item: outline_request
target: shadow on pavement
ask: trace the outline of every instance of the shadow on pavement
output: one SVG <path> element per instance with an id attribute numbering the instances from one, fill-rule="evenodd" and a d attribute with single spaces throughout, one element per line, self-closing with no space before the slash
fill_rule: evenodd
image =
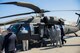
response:
<path id="1" fill-rule="evenodd" d="M 70 46 L 80 46 L 80 44 L 68 44 L 70 45 L 66 45 L 62 46 L 64 47 L 67 46 L 65 47 Z"/>
<path id="2" fill-rule="evenodd" d="M 46 50 L 56 48 L 58 47 L 52 46 L 48 46 L 46 47 L 45 47 L 39 50 Z"/>
<path id="3" fill-rule="evenodd" d="M 40 49 L 41 50 L 46 50 L 56 48 L 60 48 L 58 47 L 52 46 L 48 46 L 48 47 Z M 70 44 L 62 46 L 63 47 L 71 47 L 76 46 L 80 46 L 80 44 Z"/>

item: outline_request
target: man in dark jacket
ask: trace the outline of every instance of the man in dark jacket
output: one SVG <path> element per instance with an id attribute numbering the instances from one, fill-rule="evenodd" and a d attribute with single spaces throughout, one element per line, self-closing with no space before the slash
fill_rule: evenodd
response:
<path id="1" fill-rule="evenodd" d="M 5 53 L 15 53 L 15 49 L 16 41 L 16 35 L 13 33 L 12 32 L 10 29 L 7 29 L 7 33 L 9 34 L 5 35 L 2 47 L 2 50 L 5 49 Z"/>
<path id="2" fill-rule="evenodd" d="M 59 22 L 61 33 L 61 40 L 63 45 L 65 41 L 66 44 L 66 40 L 63 38 L 65 35 L 64 30 L 64 26 L 63 28 L 64 24 L 60 19 Z"/>

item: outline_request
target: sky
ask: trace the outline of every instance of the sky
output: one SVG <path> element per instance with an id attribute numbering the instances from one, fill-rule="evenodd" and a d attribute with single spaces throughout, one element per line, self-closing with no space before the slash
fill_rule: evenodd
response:
<path id="1" fill-rule="evenodd" d="M 5 2 L 17 1 L 24 2 L 28 2 L 33 4 L 41 8 L 42 9 L 49 10 L 80 10 L 80 0 L 0 0 L 0 3 Z M 10 15 L 21 13 L 29 12 L 34 11 L 32 9 L 21 7 L 13 5 L 0 5 L 0 17 Z M 45 13 L 45 15 L 50 16 L 57 16 L 57 17 L 65 19 L 67 21 L 69 21 L 76 22 L 78 17 L 79 16 L 75 15 L 75 13 L 77 11 L 73 12 L 68 12 L 70 11 L 63 12 L 59 11 L 61 12 L 51 12 Z M 27 17 L 28 15 L 24 16 L 20 16 L 16 18 L 23 17 Z M 2 20 L 1 18 L 1 21 L 4 21 L 4 19 Z M 5 19 L 5 21 L 7 20 L 9 19 Z M 79 11 L 78 13 L 80 13 Z M 12 18 L 13 18 L 13 17 L 12 16 Z"/>

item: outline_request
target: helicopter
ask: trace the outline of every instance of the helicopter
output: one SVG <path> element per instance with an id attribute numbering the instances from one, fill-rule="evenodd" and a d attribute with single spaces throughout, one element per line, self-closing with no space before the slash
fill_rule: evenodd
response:
<path id="1" fill-rule="evenodd" d="M 43 36 L 43 34 L 41 34 L 42 31 L 45 26 L 45 22 L 44 24 L 45 19 L 44 21 L 43 18 L 47 18 L 47 22 L 49 23 L 58 24 L 60 19 L 61 20 L 63 25 L 64 23 L 64 19 L 62 19 L 52 16 L 45 16 L 44 13 L 49 12 L 51 11 L 41 9 L 38 7 L 30 3 L 20 2 L 7 2 L 3 3 L 0 3 L 1 4 L 8 4 L 12 5 L 10 4 L 15 5 L 23 7 L 26 7 L 31 9 L 35 11 L 33 12 L 24 13 L 12 15 L 1 17 L 0 18 L 1 19 L 3 19 L 15 16 L 23 15 L 34 14 L 32 13 L 39 14 L 35 16 L 31 16 L 26 18 L 19 18 L 7 21 L 6 21 L 2 23 L 0 23 L 0 25 L 2 25 L 13 24 L 9 26 L 11 27 L 8 28 L 12 29 L 12 30 L 16 35 L 17 33 L 18 40 L 20 41 L 24 39 L 25 39 L 29 40 L 31 44 L 35 43 L 36 41 L 38 44 Z M 64 30 L 65 34 L 74 33 L 77 37 L 77 34 L 75 32 L 79 31 L 80 27 L 80 14 L 76 13 L 79 17 L 78 16 L 77 25 L 76 26 L 72 26 L 64 25 Z M 26 32 L 21 31 L 23 28 Z M 74 10 L 76 11 L 80 11 L 80 10 Z M 47 35 L 46 37 L 48 37 Z"/>

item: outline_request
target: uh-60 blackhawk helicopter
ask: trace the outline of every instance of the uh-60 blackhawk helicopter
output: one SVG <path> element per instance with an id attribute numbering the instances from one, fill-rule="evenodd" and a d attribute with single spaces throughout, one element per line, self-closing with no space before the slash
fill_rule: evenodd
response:
<path id="1" fill-rule="evenodd" d="M 34 13 L 39 15 L 33 16 L 20 18 L 14 19 L 16 18 L 7 21 L 1 22 L 0 21 L 0 25 L 3 25 L 12 24 L 9 28 L 16 34 L 19 41 L 24 40 L 29 40 L 29 44 L 38 43 L 39 43 L 40 46 L 40 43 L 41 39 L 45 37 L 45 38 L 49 38 L 48 34 L 46 37 L 46 35 L 44 36 L 43 32 L 44 34 L 45 23 L 45 19 L 44 18 L 48 19 L 47 20 L 47 23 L 50 24 L 50 23 L 54 24 L 58 24 L 60 19 L 63 25 L 64 24 L 64 20 L 53 16 L 45 16 L 44 13 L 47 12 L 51 12 L 47 10 L 46 11 L 42 9 L 41 9 L 38 7 L 30 3 L 18 2 L 6 2 L 4 3 L 0 3 L 0 5 L 3 4 L 8 4 L 13 5 L 11 4 L 23 7 L 26 7 L 31 9 L 35 11 L 33 12 L 24 13 L 12 15 L 1 17 L 0 18 L 1 19 L 9 18 L 14 16 L 25 15 L 31 14 Z M 74 33 L 75 35 L 75 32 L 79 31 L 80 27 L 80 14 L 76 13 L 78 16 L 79 14 L 78 22 L 77 20 L 77 25 L 76 26 L 72 26 L 64 25 L 64 30 L 65 34 Z M 71 11 L 80 11 L 80 10 L 68 10 Z M 62 10 L 60 11 L 64 11 L 66 10 Z M 66 11 L 68 11 L 67 9 Z"/>

